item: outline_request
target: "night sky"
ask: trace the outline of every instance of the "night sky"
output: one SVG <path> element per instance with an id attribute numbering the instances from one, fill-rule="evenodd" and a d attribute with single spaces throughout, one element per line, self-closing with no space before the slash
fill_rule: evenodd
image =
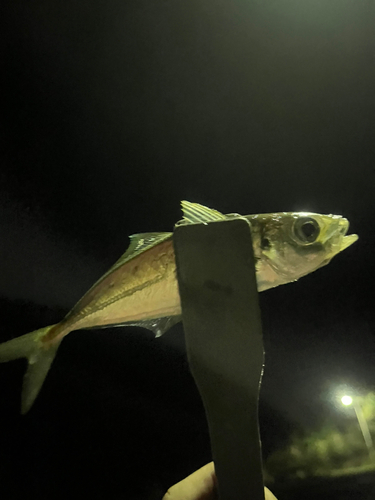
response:
<path id="1" fill-rule="evenodd" d="M 375 389 L 375 315 L 373 311 L 375 187 L 375 70 L 374 3 L 369 0 L 278 0 L 102 1 L 13 0 L 2 5 L 0 211 L 0 342 L 58 321 L 126 249 L 130 233 L 170 230 L 181 217 L 180 200 L 185 199 L 228 212 L 245 214 L 278 211 L 309 211 L 340 214 L 348 218 L 360 240 L 316 273 L 260 295 L 266 356 L 260 408 L 260 422 L 265 455 L 283 443 L 292 429 L 310 428 L 340 417 L 332 402 L 343 383 L 362 393 Z M 64 339 L 39 398 L 27 417 L 18 416 L 24 361 L 0 365 L 0 473 L 5 498 L 18 498 L 24 494 L 46 498 L 73 498 L 91 494 L 100 498 L 157 499 L 172 484 L 210 460 L 209 439 L 203 408 L 187 364 L 182 325 L 177 325 L 159 340 L 143 329 L 127 328 L 76 332 Z"/>

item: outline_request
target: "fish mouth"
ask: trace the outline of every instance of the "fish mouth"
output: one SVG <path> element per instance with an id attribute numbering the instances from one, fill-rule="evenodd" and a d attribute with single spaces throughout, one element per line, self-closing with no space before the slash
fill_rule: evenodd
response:
<path id="1" fill-rule="evenodd" d="M 338 222 L 338 229 L 339 233 L 345 236 L 349 228 L 349 223 L 348 219 L 341 217 Z"/>
<path id="2" fill-rule="evenodd" d="M 354 234 L 350 235 L 346 235 L 349 228 L 349 221 L 345 218 L 341 218 L 339 221 L 338 231 L 342 238 L 340 242 L 340 251 L 342 251 L 349 247 L 351 245 L 358 240 L 358 235 Z"/>
<path id="3" fill-rule="evenodd" d="M 352 234 L 350 235 L 344 236 L 341 242 L 340 247 L 340 251 L 342 251 L 349 247 L 351 245 L 358 240 L 358 235 L 354 234 Z"/>
<path id="4" fill-rule="evenodd" d="M 324 244 L 330 241 L 336 240 L 341 237 L 341 238 L 345 236 L 349 228 L 349 221 L 341 216 L 335 215 L 329 215 L 328 219 L 322 229 L 320 238 L 322 243 Z"/>
<path id="5" fill-rule="evenodd" d="M 345 232 L 340 232 L 342 236 L 339 242 L 335 244 L 334 248 L 333 246 L 333 251 L 330 252 L 328 257 L 319 265 L 319 268 L 323 267 L 330 263 L 333 257 L 342 251 L 346 249 L 358 240 L 358 235 L 354 234 L 349 235 L 345 235 L 345 234 L 348 229 L 349 223 L 345 228 Z"/>
<path id="6" fill-rule="evenodd" d="M 358 240 L 358 235 L 354 234 L 348 236 L 347 234 L 349 227 L 349 222 L 347 219 L 340 216 L 333 216 L 333 224 L 331 224 L 325 232 L 323 238 L 323 242 L 327 242 L 331 248 L 329 259 L 338 253 L 346 249 L 351 245 Z"/>

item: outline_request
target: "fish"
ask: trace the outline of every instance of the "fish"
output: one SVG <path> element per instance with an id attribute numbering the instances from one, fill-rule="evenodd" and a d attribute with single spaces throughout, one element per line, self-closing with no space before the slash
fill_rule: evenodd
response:
<path id="1" fill-rule="evenodd" d="M 75 330 L 130 325 L 140 326 L 151 330 L 158 338 L 181 319 L 181 307 L 179 294 L 172 232 L 154 232 L 131 235 L 128 249 L 119 259 L 87 292 L 58 324 L 47 326 L 0 344 L 0 362 L 6 362 L 20 358 L 26 358 L 28 362 L 27 369 L 23 379 L 21 402 L 21 414 L 27 414 L 39 393 L 63 338 Z M 257 286 L 259 292 L 295 281 L 329 263 L 333 257 L 350 246 L 358 239 L 358 235 L 347 235 L 349 224 L 348 220 L 338 215 L 324 215 L 306 212 L 284 212 L 241 216 L 235 213 L 225 214 L 197 203 L 181 201 L 183 217 L 176 225 L 204 223 L 243 217 L 250 221 L 255 262 Z"/>

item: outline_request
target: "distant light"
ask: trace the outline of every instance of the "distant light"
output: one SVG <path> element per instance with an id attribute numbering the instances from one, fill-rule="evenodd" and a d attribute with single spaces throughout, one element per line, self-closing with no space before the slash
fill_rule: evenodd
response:
<path id="1" fill-rule="evenodd" d="M 341 398 L 341 402 L 346 406 L 351 405 L 353 401 L 352 398 L 352 397 L 346 395 Z"/>

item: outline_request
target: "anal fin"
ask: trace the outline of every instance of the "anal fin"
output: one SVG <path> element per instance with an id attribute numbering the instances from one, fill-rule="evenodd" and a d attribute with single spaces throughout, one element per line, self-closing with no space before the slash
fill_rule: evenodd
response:
<path id="1" fill-rule="evenodd" d="M 174 325 L 181 321 L 182 315 L 175 315 L 173 316 L 168 316 L 159 318 L 125 322 L 124 323 L 120 323 L 101 325 L 93 327 L 83 328 L 86 330 L 111 328 L 131 326 L 135 326 L 147 329 L 151 331 L 155 334 L 155 337 L 160 337 Z"/>
<path id="2" fill-rule="evenodd" d="M 177 315 L 173 316 L 169 316 L 160 318 L 152 319 L 142 320 L 135 322 L 127 323 L 125 325 L 142 327 L 152 331 L 155 335 L 156 338 L 161 336 L 173 326 L 181 321 L 181 315 Z"/>

